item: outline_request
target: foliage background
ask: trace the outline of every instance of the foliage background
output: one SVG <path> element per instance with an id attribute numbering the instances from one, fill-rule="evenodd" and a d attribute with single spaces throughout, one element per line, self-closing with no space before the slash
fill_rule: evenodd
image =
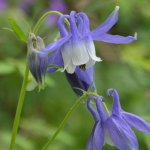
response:
<path id="1" fill-rule="evenodd" d="M 133 113 L 145 119 L 150 122 L 150 48 L 149 50 L 150 44 L 150 4 L 149 0 L 78 0 L 74 1 L 64 0 L 65 5 L 65 13 L 70 13 L 71 9 L 77 12 L 84 12 L 89 16 L 91 30 L 95 28 L 105 21 L 108 16 L 114 9 L 116 5 L 120 6 L 119 15 L 119 20 L 108 33 L 121 35 L 125 36 L 132 35 L 136 32 L 138 33 L 138 40 L 128 45 L 124 44 L 120 45 L 100 42 L 95 42 L 97 56 L 101 57 L 103 61 L 95 65 L 95 81 L 99 95 L 104 96 L 110 111 L 113 99 L 107 97 L 106 92 L 108 88 L 113 88 L 117 90 L 119 94 L 122 107 L 125 111 Z M 20 2 L 22 2 L 25 7 L 27 0 L 15 0 L 11 1 L 6 1 L 6 8 L 0 6 L 0 149 L 7 150 L 9 146 L 13 123 L 14 118 L 20 91 L 22 85 L 27 49 L 26 44 L 18 40 L 13 33 L 2 29 L 4 26 L 9 28 L 8 17 L 13 17 L 17 22 L 27 35 L 28 31 L 26 23 L 21 19 L 24 18 L 31 25 L 32 29 L 38 20 L 46 11 L 50 10 L 51 5 L 49 0 L 45 1 L 37 0 L 32 0 L 32 3 L 25 8 L 21 7 Z M 25 99 L 21 116 L 20 124 L 16 142 L 15 150 L 36 150 L 41 149 L 56 130 L 65 116 L 77 99 L 77 97 L 72 90 L 65 77 L 64 73 L 57 72 L 46 76 L 46 89 L 39 92 L 37 87 L 32 91 L 26 93 Z M 86 107 L 86 103 L 83 101 L 76 109 L 65 126 L 56 139 L 48 149 L 55 150 L 81 150 L 85 149 L 86 144 L 94 124 L 94 121 L 90 113 Z M 51 19 L 43 23 L 39 30 L 38 35 L 44 38 L 45 36 L 45 44 L 47 45 L 52 42 L 57 34 L 58 30 L 57 24 L 50 25 Z M 150 150 L 150 136 L 148 136 L 144 133 L 134 130 L 138 138 L 140 150 Z M 105 144 L 104 149 L 116 150 L 118 148 Z"/>

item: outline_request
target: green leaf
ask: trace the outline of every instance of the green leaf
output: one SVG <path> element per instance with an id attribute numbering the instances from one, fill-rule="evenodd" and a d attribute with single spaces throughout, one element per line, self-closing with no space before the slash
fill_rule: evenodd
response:
<path id="1" fill-rule="evenodd" d="M 92 88 L 94 81 L 93 81 L 88 90 L 89 92 L 93 89 Z"/>
<path id="2" fill-rule="evenodd" d="M 87 92 L 83 90 L 83 89 L 75 87 L 71 87 L 74 89 L 77 89 L 81 91 L 85 94 Z"/>
<path id="3" fill-rule="evenodd" d="M 62 66 L 54 65 L 48 65 L 48 68 L 55 68 L 62 69 L 63 67 Z"/>
<path id="4" fill-rule="evenodd" d="M 62 66 L 52 65 L 48 65 L 47 69 L 48 68 L 58 68 L 57 72 L 58 71 L 62 71 L 63 69 L 63 67 Z"/>
<path id="5" fill-rule="evenodd" d="M 19 26 L 16 22 L 16 21 L 11 18 L 7 19 L 9 20 L 9 23 L 12 29 L 18 38 L 18 39 L 23 41 L 27 43 L 28 39 Z"/>

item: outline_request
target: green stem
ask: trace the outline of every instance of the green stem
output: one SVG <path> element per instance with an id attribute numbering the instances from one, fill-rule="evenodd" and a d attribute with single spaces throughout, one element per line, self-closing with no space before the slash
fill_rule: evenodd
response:
<path id="1" fill-rule="evenodd" d="M 46 17 L 52 14 L 56 14 L 60 16 L 64 15 L 63 14 L 59 12 L 55 11 L 50 11 L 46 13 L 40 18 L 40 19 L 37 23 L 33 31 L 34 35 L 36 33 L 39 27 L 43 21 Z M 68 26 L 69 27 L 70 27 L 70 23 L 69 22 L 66 18 L 64 19 Z"/>
<path id="2" fill-rule="evenodd" d="M 87 94 L 85 94 L 79 98 L 70 110 L 62 122 L 58 129 L 53 136 L 49 141 L 44 147 L 42 150 L 46 150 L 48 147 L 53 141 L 63 127 L 71 115 L 72 113 L 80 102 L 85 98 L 87 97 Z"/>
<path id="3" fill-rule="evenodd" d="M 12 134 L 11 141 L 10 145 L 9 150 L 13 150 L 14 148 L 16 136 L 18 128 L 20 118 L 22 107 L 23 104 L 26 91 L 26 89 L 28 81 L 28 76 L 29 72 L 28 63 L 26 63 L 26 68 L 24 80 L 23 82 L 21 91 L 19 99 L 17 108 L 16 112 L 16 116 L 15 117 L 13 129 Z"/>
<path id="4" fill-rule="evenodd" d="M 57 130 L 53 136 L 44 147 L 42 150 L 46 150 L 53 141 L 64 126 L 67 121 L 77 106 L 83 99 L 91 96 L 99 97 L 99 95 L 95 93 L 88 92 L 86 93 L 78 99 L 71 109 L 66 116 Z M 101 99 L 101 101 L 106 111 L 108 117 L 109 116 L 110 116 L 109 112 L 105 103 L 105 101 L 104 103 Z"/>

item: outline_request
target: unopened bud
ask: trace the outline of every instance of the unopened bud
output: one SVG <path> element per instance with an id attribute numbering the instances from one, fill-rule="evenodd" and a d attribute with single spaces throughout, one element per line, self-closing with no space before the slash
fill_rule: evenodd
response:
<path id="1" fill-rule="evenodd" d="M 28 39 L 28 55 L 27 57 L 28 61 L 28 65 L 31 73 L 35 79 L 39 86 L 39 89 L 44 88 L 44 84 L 45 76 L 48 64 L 48 57 L 46 56 L 42 58 L 37 54 L 38 50 L 42 50 L 41 51 L 45 48 L 45 45 L 43 41 L 39 36 L 36 38 L 33 36 Z"/>

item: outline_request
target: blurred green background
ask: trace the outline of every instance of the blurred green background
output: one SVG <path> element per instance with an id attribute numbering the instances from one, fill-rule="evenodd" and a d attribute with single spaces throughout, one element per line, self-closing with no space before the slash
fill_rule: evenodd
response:
<path id="1" fill-rule="evenodd" d="M 117 90 L 119 94 L 122 107 L 125 111 L 133 113 L 143 118 L 150 123 L 150 8 L 150 4 L 149 0 L 78 0 L 74 1 L 66 0 L 55 0 L 55 2 L 51 0 L 44 1 L 38 0 L 8 0 L 0 0 L 0 150 L 8 150 L 9 146 L 15 113 L 22 84 L 24 71 L 25 67 L 27 48 L 26 44 L 18 40 L 12 32 L 1 29 L 4 27 L 10 28 L 8 21 L 8 17 L 14 18 L 26 34 L 28 37 L 28 27 L 23 18 L 29 23 L 32 29 L 40 17 L 46 12 L 50 10 L 59 10 L 63 13 L 70 13 L 71 9 L 77 12 L 84 12 L 89 16 L 91 30 L 97 27 L 106 20 L 109 15 L 114 9 L 116 5 L 120 6 L 118 23 L 117 22 L 108 33 L 125 36 L 131 35 L 133 36 L 136 31 L 138 34 L 138 40 L 130 44 L 125 44 L 119 45 L 95 41 L 97 55 L 103 59 L 101 63 L 96 63 L 94 75 L 98 93 L 104 97 L 108 106 L 109 110 L 111 110 L 113 99 L 107 97 L 106 92 L 108 88 L 113 88 Z M 63 73 L 57 72 L 50 75 L 46 74 L 46 88 L 38 93 L 38 86 L 32 91 L 27 91 L 22 111 L 19 128 L 16 140 L 15 150 L 40 150 L 52 136 L 70 109 L 78 98 L 72 90 Z M 88 139 L 93 127 L 94 123 L 92 116 L 86 107 L 86 102 L 82 101 L 76 109 L 63 129 L 48 150 L 84 150 Z M 48 17 L 48 19 L 40 27 L 37 35 L 41 36 L 42 38 L 46 37 L 44 40 L 46 45 L 52 42 L 57 34 L 58 30 L 57 23 L 57 16 Z M 150 150 L 150 135 L 134 130 L 138 138 L 140 150 Z M 103 150 L 117 150 L 117 148 L 105 144 Z"/>

